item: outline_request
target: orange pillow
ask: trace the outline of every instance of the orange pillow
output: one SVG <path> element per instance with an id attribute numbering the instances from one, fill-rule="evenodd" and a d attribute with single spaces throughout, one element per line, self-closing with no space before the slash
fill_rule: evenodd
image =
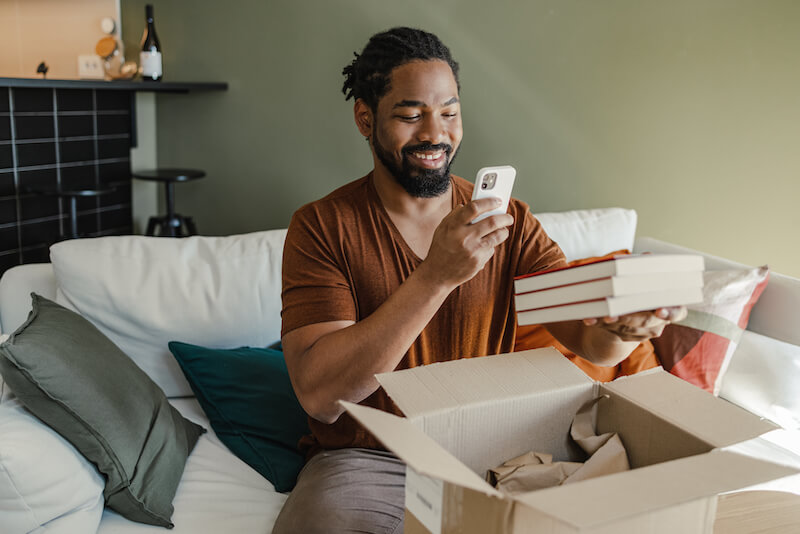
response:
<path id="1" fill-rule="evenodd" d="M 606 367 L 598 366 L 575 354 L 558 342 L 543 325 L 524 325 L 517 328 L 514 352 L 553 346 L 595 381 L 607 382 L 621 376 L 631 375 L 644 370 L 658 367 L 660 363 L 656 355 L 652 344 L 648 341 L 641 343 L 626 360 L 613 367 Z M 616 255 L 629 254 L 629 250 L 619 250 L 603 256 L 581 259 L 570 262 L 570 266 L 575 266 L 603 259 L 609 259 Z"/>

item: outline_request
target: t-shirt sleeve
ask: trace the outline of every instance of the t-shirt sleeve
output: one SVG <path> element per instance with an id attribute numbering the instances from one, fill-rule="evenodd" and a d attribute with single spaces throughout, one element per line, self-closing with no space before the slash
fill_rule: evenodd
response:
<path id="1" fill-rule="evenodd" d="M 517 275 L 522 275 L 540 271 L 548 270 L 567 266 L 567 262 L 563 252 L 557 243 L 549 237 L 542 226 L 527 208 L 524 217 L 523 236 L 523 245 Z"/>
<path id="2" fill-rule="evenodd" d="M 301 209 L 293 216 L 289 226 L 283 252 L 282 273 L 282 319 L 281 336 L 300 327 L 323 322 L 342 320 L 357 320 L 357 315 L 352 290 L 336 235 L 337 227 L 327 228 L 320 224 L 322 219 L 319 213 L 312 209 Z"/>

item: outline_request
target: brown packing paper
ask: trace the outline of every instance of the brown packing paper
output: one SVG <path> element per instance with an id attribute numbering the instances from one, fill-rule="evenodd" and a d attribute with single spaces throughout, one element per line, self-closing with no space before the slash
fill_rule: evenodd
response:
<path id="1" fill-rule="evenodd" d="M 570 433 L 571 437 L 590 457 L 584 462 L 552 462 L 552 455 L 533 451 L 507 461 L 500 466 L 489 470 L 486 477 L 487 481 L 498 489 L 509 494 L 514 494 L 561 485 L 628 470 L 630 469 L 625 449 L 619 436 L 615 433 L 596 435 L 592 421 L 592 409 L 598 401 L 605 397 L 598 397 L 583 404 L 574 417 Z"/>

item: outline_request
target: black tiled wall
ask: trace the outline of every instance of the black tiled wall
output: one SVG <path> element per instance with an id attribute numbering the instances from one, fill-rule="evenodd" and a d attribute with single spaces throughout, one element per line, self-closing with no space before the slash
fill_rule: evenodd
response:
<path id="1" fill-rule="evenodd" d="M 78 231 L 83 236 L 115 235 L 132 233 L 132 218 L 130 162 L 132 106 L 132 93 L 118 90 L 27 88 L 0 88 L 0 273 L 17 264 L 49 261 L 49 246 L 60 239 L 69 229 L 69 201 L 56 196 L 58 191 L 113 187 L 114 192 L 104 196 L 78 199 Z"/>

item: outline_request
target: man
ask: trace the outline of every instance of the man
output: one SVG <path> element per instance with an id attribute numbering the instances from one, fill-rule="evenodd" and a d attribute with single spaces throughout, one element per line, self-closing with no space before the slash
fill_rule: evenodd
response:
<path id="1" fill-rule="evenodd" d="M 371 173 L 298 210 L 291 221 L 284 250 L 282 338 L 287 364 L 297 396 L 310 416 L 311 436 L 300 444 L 310 457 L 276 524 L 275 532 L 402 532 L 405 467 L 341 409 L 337 401 L 343 399 L 399 413 L 375 380 L 375 374 L 440 361 L 512 351 L 515 331 L 512 279 L 515 275 L 567 265 L 561 251 L 530 214 L 527 204 L 512 199 L 508 213 L 470 224 L 475 217 L 498 206 L 492 198 L 471 202 L 472 183 L 450 175 L 450 166 L 463 138 L 457 64 L 437 37 L 420 30 L 397 28 L 373 36 L 359 56 L 344 70 L 346 99 L 353 98 L 355 124 L 369 143 L 375 167 Z M 643 340 L 658 335 L 669 320 L 686 312 L 681 308 L 614 318 L 553 324 L 547 327 L 569 349 L 599 365 L 616 365 Z"/>

